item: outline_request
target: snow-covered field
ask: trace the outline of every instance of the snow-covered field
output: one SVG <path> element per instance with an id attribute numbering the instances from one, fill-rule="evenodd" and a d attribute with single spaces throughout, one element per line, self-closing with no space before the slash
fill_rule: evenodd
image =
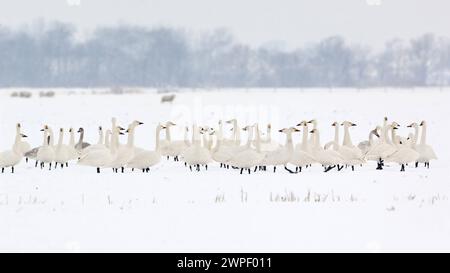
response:
<path id="1" fill-rule="evenodd" d="M 0 90 L 0 150 L 9 149 L 14 139 L 16 123 L 20 121 L 33 147 L 42 143 L 40 130 L 45 123 L 55 128 L 85 127 L 88 142 L 97 142 L 97 126 L 109 127 L 111 117 L 116 116 L 123 128 L 136 119 L 146 123 L 136 131 L 136 145 L 151 150 L 154 146 L 154 129 L 157 122 L 171 120 L 180 125 L 193 123 L 215 125 L 219 119 L 237 118 L 242 125 L 258 121 L 262 124 L 272 122 L 275 129 L 294 125 L 303 120 L 317 118 L 323 144 L 332 139 L 334 131 L 330 125 L 334 121 L 349 120 L 359 125 L 351 130 L 354 143 L 367 139 L 368 133 L 387 116 L 401 124 L 400 135 L 412 132 L 405 126 L 414 121 L 428 120 L 428 141 L 434 148 L 440 160 L 431 163 L 431 169 L 408 167 L 405 173 L 399 173 L 400 167 L 392 164 L 383 171 L 376 171 L 373 163 L 352 171 L 322 173 L 321 167 L 313 167 L 299 174 L 290 174 L 284 171 L 241 175 L 236 171 L 226 171 L 214 165 L 206 172 L 189 172 L 182 163 L 165 161 L 147 174 L 128 171 L 124 174 L 113 174 L 109 169 L 97 175 L 94 169 L 73 165 L 69 169 L 48 171 L 35 169 L 34 162 L 19 164 L 15 174 L 0 174 L 0 251 L 288 251 L 385 251 L 450 250 L 450 142 L 448 125 L 450 90 L 428 89 L 400 90 L 391 89 L 347 90 L 294 90 L 195 90 L 183 90 L 172 104 L 160 104 L 161 95 L 154 92 L 127 95 L 91 94 L 90 90 L 82 90 L 78 95 L 67 90 L 59 90 L 54 98 L 40 98 L 36 95 L 29 99 L 10 98 L 11 90 Z M 182 138 L 182 125 L 173 134 Z M 273 134 L 281 142 L 285 141 L 277 133 Z M 298 133 L 294 141 L 301 140 Z"/>

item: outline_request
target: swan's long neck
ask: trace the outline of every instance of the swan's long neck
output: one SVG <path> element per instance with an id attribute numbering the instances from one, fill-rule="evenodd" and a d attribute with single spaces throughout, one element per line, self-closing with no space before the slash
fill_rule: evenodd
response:
<path id="1" fill-rule="evenodd" d="M 192 142 L 195 147 L 200 147 L 201 145 L 201 141 L 200 136 L 199 129 L 195 124 L 193 127 L 192 138 Z"/>
<path id="2" fill-rule="evenodd" d="M 47 144 L 48 131 L 46 128 L 44 131 L 43 142 L 42 146 L 46 146 Z"/>
<path id="3" fill-rule="evenodd" d="M 84 138 L 84 131 L 83 129 L 80 133 L 80 135 L 78 143 L 80 145 L 82 145 Z"/>
<path id="4" fill-rule="evenodd" d="M 389 131 L 391 128 L 387 126 L 383 129 L 383 140 L 385 143 L 392 144 L 392 143 L 389 138 Z"/>
<path id="5" fill-rule="evenodd" d="M 260 133 L 259 126 L 256 126 L 255 131 L 256 129 L 256 150 L 259 154 L 261 151 L 261 137 Z"/>
<path id="6" fill-rule="evenodd" d="M 58 148 L 62 147 L 63 143 L 64 135 L 63 131 L 60 131 L 59 134 L 58 145 L 57 143 L 58 147 Z"/>
<path id="7" fill-rule="evenodd" d="M 238 127 L 237 121 L 235 121 L 234 120 L 233 125 L 235 140 L 235 144 L 239 146 L 241 144 L 240 129 Z"/>
<path id="8" fill-rule="evenodd" d="M 75 145 L 75 136 L 73 130 L 71 130 L 70 133 L 70 138 L 69 145 L 72 147 L 76 146 Z"/>
<path id="9" fill-rule="evenodd" d="M 155 142 L 155 151 L 159 152 L 160 150 L 160 134 L 161 128 L 162 127 L 158 126 L 155 133 L 156 133 Z"/>
<path id="10" fill-rule="evenodd" d="M 20 143 L 22 140 L 21 134 L 20 132 L 20 128 L 16 133 L 15 141 L 13 147 L 13 152 L 17 154 L 22 154 L 20 147 Z"/>
<path id="11" fill-rule="evenodd" d="M 350 135 L 349 131 L 349 127 L 346 123 L 344 126 L 344 138 L 343 145 L 349 146 L 353 146 Z"/>
<path id="12" fill-rule="evenodd" d="M 287 151 L 293 152 L 294 148 L 293 142 L 292 133 L 290 130 L 286 135 L 286 142 L 285 147 L 289 150 Z"/>
<path id="13" fill-rule="evenodd" d="M 128 140 L 127 141 L 127 146 L 131 148 L 134 147 L 134 137 L 135 127 L 133 126 L 129 128 Z"/>
<path id="14" fill-rule="evenodd" d="M 171 138 L 170 125 L 167 125 L 165 129 L 166 136 L 166 140 L 169 142 L 171 142 Z"/>
<path id="15" fill-rule="evenodd" d="M 423 124 L 422 127 L 421 137 L 420 144 L 422 145 L 426 145 L 426 139 L 427 131 L 426 124 Z"/>
<path id="16" fill-rule="evenodd" d="M 105 145 L 106 147 L 110 147 L 111 143 L 110 144 L 111 138 L 111 132 L 108 130 L 105 137 Z"/>
<path id="17" fill-rule="evenodd" d="M 393 142 L 396 146 L 397 145 L 399 144 L 396 139 L 396 132 L 395 132 L 396 130 L 392 128 L 391 127 L 391 132 L 392 144 Z"/>
<path id="18" fill-rule="evenodd" d="M 103 129 L 102 131 L 100 128 L 99 133 L 98 145 L 100 145 L 104 144 L 104 136 Z"/>
<path id="19" fill-rule="evenodd" d="M 186 129 L 185 127 L 184 140 L 185 145 L 190 146 L 189 138 L 188 133 L 187 127 Z"/>
<path id="20" fill-rule="evenodd" d="M 309 143 L 310 142 L 312 144 L 314 144 L 315 140 L 315 137 L 313 133 L 310 137 Z M 316 130 L 317 128 L 317 123 L 314 119 L 313 124 L 313 130 Z"/>
<path id="21" fill-rule="evenodd" d="M 417 125 L 415 125 L 414 128 L 414 135 L 412 143 L 412 145 L 414 148 L 417 143 L 419 133 L 419 129 Z"/>
<path id="22" fill-rule="evenodd" d="M 54 134 L 52 129 L 50 127 L 49 129 L 50 141 L 49 145 L 52 146 L 54 146 Z"/>
<path id="23" fill-rule="evenodd" d="M 249 128 L 248 131 L 248 138 L 247 142 L 246 147 L 249 148 L 251 147 L 251 143 L 253 139 L 253 128 Z"/>
<path id="24" fill-rule="evenodd" d="M 316 130 L 313 135 L 314 144 L 313 142 L 313 144 L 315 148 L 319 148 L 321 147 L 320 140 L 320 135 L 318 130 L 316 128 Z"/>
<path id="25" fill-rule="evenodd" d="M 371 131 L 369 134 L 369 144 L 372 145 L 373 143 L 373 137 L 375 133 L 373 132 L 375 131 Z"/>
<path id="26" fill-rule="evenodd" d="M 308 147 L 308 127 L 305 123 L 305 125 L 303 125 L 303 130 L 302 143 L 302 147 L 303 151 L 306 151 Z"/>
<path id="27" fill-rule="evenodd" d="M 270 143 L 272 141 L 271 134 L 271 126 L 268 126 L 267 129 L 267 141 Z"/>

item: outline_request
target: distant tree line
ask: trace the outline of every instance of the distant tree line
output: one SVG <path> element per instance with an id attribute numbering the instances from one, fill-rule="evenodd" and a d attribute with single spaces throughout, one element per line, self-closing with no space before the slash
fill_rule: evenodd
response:
<path id="1" fill-rule="evenodd" d="M 437 37 L 432 34 L 425 34 L 409 41 L 395 39 L 387 42 L 384 49 L 379 52 L 373 52 L 368 46 L 348 44 L 341 36 L 330 37 L 316 43 L 290 51 L 263 47 L 255 49 L 234 40 L 230 33 L 222 29 L 195 36 L 181 30 L 161 27 L 152 29 L 134 26 L 123 26 L 98 28 L 90 37 L 81 42 L 75 39 L 77 32 L 74 26 L 58 22 L 33 26 L 27 29 L 14 30 L 0 25 L 0 86 L 59 87 L 136 86 L 164 87 L 352 87 L 393 86 L 443 86 L 450 85 L 450 40 L 445 37 Z"/>

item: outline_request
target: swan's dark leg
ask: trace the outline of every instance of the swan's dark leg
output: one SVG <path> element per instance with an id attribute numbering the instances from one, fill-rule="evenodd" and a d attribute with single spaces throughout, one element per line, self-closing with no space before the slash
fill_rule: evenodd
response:
<path id="1" fill-rule="evenodd" d="M 192 173 L 192 167 L 193 166 L 189 165 L 190 170 Z"/>
<path id="2" fill-rule="evenodd" d="M 121 167 L 121 172 L 124 173 L 124 167 Z"/>
<path id="3" fill-rule="evenodd" d="M 69 167 L 69 165 L 67 161 L 66 163 L 66 167 Z"/>
<path id="4" fill-rule="evenodd" d="M 2 173 L 4 173 L 4 168 L 2 168 Z"/>
<path id="5" fill-rule="evenodd" d="M 430 163 L 428 161 L 427 163 L 427 167 L 429 170 L 430 166 Z"/>
<path id="6" fill-rule="evenodd" d="M 100 173 L 100 169 L 101 168 L 97 167 L 97 173 Z"/>
<path id="7" fill-rule="evenodd" d="M 403 163 L 401 166 L 401 170 L 399 171 L 404 172 L 405 170 L 405 166 Z"/>
<path id="8" fill-rule="evenodd" d="M 134 168 L 132 168 L 132 172 L 134 172 Z"/>
<path id="9" fill-rule="evenodd" d="M 338 166 L 338 171 L 340 171 L 345 167 L 343 166 L 338 165 L 337 168 Z"/>
<path id="10" fill-rule="evenodd" d="M 14 173 L 14 166 L 12 166 L 11 168 L 12 170 L 13 175 Z"/>
<path id="11" fill-rule="evenodd" d="M 331 170 L 337 166 L 335 165 L 331 166 L 328 166 L 325 170 L 324 172 L 327 172 Z"/>
<path id="12" fill-rule="evenodd" d="M 254 172 L 256 172 L 258 168 L 258 166 L 255 166 Z"/>
<path id="13" fill-rule="evenodd" d="M 242 167 L 240 173 L 242 176 L 243 170 L 243 168 Z"/>
<path id="14" fill-rule="evenodd" d="M 205 165 L 205 169 L 208 170 L 208 165 Z"/>
<path id="15" fill-rule="evenodd" d="M 353 165 L 351 167 L 353 172 L 355 169 Z"/>
<path id="16" fill-rule="evenodd" d="M 276 171 L 276 166 L 274 166 L 274 174 Z"/>
<path id="17" fill-rule="evenodd" d="M 251 174 L 251 172 L 250 168 L 247 168 L 248 172 L 248 174 Z"/>
<path id="18" fill-rule="evenodd" d="M 147 168 L 146 171 L 147 173 L 150 172 L 150 168 Z"/>
<path id="19" fill-rule="evenodd" d="M 39 167 L 38 166 L 38 162 L 39 163 L 37 159 L 35 163 L 35 168 Z"/>
<path id="20" fill-rule="evenodd" d="M 53 169 L 52 168 L 52 163 L 50 161 L 49 166 L 49 170 Z"/>
<path id="21" fill-rule="evenodd" d="M 27 164 L 29 160 L 27 156 L 26 158 L 26 162 Z"/>

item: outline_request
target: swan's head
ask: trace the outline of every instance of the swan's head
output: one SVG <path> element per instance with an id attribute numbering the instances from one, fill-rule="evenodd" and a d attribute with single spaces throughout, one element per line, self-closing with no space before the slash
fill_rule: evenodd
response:
<path id="1" fill-rule="evenodd" d="M 102 132 L 103 130 L 102 126 L 99 126 L 98 128 L 99 132 Z"/>
<path id="2" fill-rule="evenodd" d="M 232 119 L 225 122 L 228 124 L 233 124 L 238 121 L 236 119 Z"/>
<path id="3" fill-rule="evenodd" d="M 340 125 L 339 124 L 338 122 L 334 122 L 334 124 L 333 122 L 331 126 L 335 127 Z"/>
<path id="4" fill-rule="evenodd" d="M 134 121 L 133 122 L 131 125 L 136 127 L 137 126 L 145 124 L 144 123 L 136 120 Z"/>
<path id="5" fill-rule="evenodd" d="M 313 119 L 307 122 L 309 124 L 317 124 L 317 120 L 315 119 Z"/>
<path id="6" fill-rule="evenodd" d="M 317 129 L 314 129 L 309 132 L 312 134 L 313 134 L 317 132 Z"/>
<path id="7" fill-rule="evenodd" d="M 412 123 L 406 127 L 410 128 L 417 128 L 418 126 L 419 125 L 415 122 Z"/>
<path id="8" fill-rule="evenodd" d="M 295 126 L 307 126 L 308 124 L 308 122 L 306 121 L 301 121 L 300 123 Z"/>
<path id="9" fill-rule="evenodd" d="M 171 126 L 176 126 L 176 124 L 174 122 L 170 121 L 168 121 L 165 126 L 168 128 L 173 127 Z"/>
<path id="10" fill-rule="evenodd" d="M 78 133 L 84 133 L 84 129 L 83 128 L 79 128 Z"/>
<path id="11" fill-rule="evenodd" d="M 249 125 L 243 128 L 241 129 L 244 131 L 248 131 L 253 127 Z"/>
<path id="12" fill-rule="evenodd" d="M 62 133 L 64 132 L 64 129 L 62 128 L 60 128 L 59 132 Z"/>
<path id="13" fill-rule="evenodd" d="M 45 125 L 43 129 L 39 130 L 42 132 L 43 132 L 49 129 L 48 125 Z"/>
<path id="14" fill-rule="evenodd" d="M 388 121 L 388 117 L 384 117 L 384 122 L 387 122 Z"/>
<path id="15" fill-rule="evenodd" d="M 394 121 L 394 123 L 393 121 L 391 125 L 394 127 L 397 127 L 394 129 L 398 129 L 399 126 L 400 128 L 400 124 L 398 124 L 398 123 Z"/>
<path id="16" fill-rule="evenodd" d="M 69 131 L 69 133 L 72 133 L 73 132 L 73 128 L 70 128 Z"/>
<path id="17" fill-rule="evenodd" d="M 341 126 L 345 126 L 349 127 L 354 126 L 358 126 L 356 124 L 349 121 L 344 121 L 341 125 Z"/>
<path id="18" fill-rule="evenodd" d="M 378 125 L 376 128 L 371 131 L 371 135 L 372 134 L 379 138 L 380 136 L 378 132 L 379 130 L 378 126 L 379 127 Z"/>
<path id="19" fill-rule="evenodd" d="M 420 124 L 420 126 L 426 126 L 426 122 L 424 119 Z"/>
<path id="20" fill-rule="evenodd" d="M 120 131 L 124 131 L 125 129 L 123 127 L 119 126 L 117 126 L 117 129 Z"/>
<path id="21" fill-rule="evenodd" d="M 21 128 L 21 124 L 19 123 L 17 123 L 16 128 L 19 129 Z"/>

